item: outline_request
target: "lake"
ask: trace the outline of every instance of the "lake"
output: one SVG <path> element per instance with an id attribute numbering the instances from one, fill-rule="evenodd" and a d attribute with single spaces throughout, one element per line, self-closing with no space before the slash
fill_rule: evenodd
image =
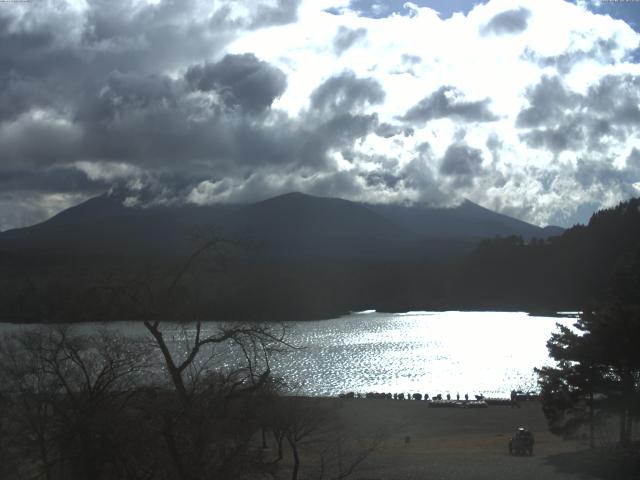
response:
<path id="1" fill-rule="evenodd" d="M 309 395 L 334 395 L 350 391 L 363 393 L 371 391 L 396 393 L 449 394 L 456 396 L 483 394 L 488 397 L 508 397 L 511 390 L 536 391 L 536 376 L 532 368 L 551 364 L 545 344 L 558 323 L 569 326 L 575 322 L 575 318 L 534 316 L 521 312 L 413 312 L 398 314 L 387 314 L 370 311 L 350 314 L 336 319 L 306 322 L 286 322 L 291 330 L 290 341 L 302 348 L 274 359 L 272 371 L 296 386 L 299 393 Z M 131 322 L 120 322 L 108 327 L 133 333 L 145 333 L 142 325 Z M 22 328 L 11 324 L 1 324 L 0 331 Z M 94 328 L 95 324 L 88 323 L 83 328 Z"/>

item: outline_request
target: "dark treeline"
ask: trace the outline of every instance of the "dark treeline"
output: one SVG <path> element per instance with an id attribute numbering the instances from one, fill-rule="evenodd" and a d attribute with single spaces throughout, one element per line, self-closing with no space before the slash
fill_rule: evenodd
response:
<path id="1" fill-rule="evenodd" d="M 450 265 L 384 261 L 377 262 L 337 261 L 251 262 L 236 261 L 230 257 L 225 268 L 210 269 L 205 265 L 197 265 L 181 287 L 181 308 L 188 308 L 201 318 L 238 321 L 268 320 L 272 321 L 332 318 L 348 312 L 374 308 L 381 311 L 400 311 L 414 309 L 442 309 L 446 307 L 447 287 L 451 270 Z M 97 259 L 93 261 L 85 259 L 81 261 L 61 259 L 56 262 L 46 258 L 42 263 L 5 272 L 0 289 L 0 318 L 11 321 L 33 322 L 92 321 L 138 319 L 130 299 L 113 296 L 113 286 L 124 284 L 141 288 L 146 284 L 153 284 L 176 271 L 182 259 L 133 260 L 129 259 Z"/>
<path id="2" fill-rule="evenodd" d="M 548 240 L 515 236 L 481 240 L 474 250 L 472 243 L 441 240 L 424 248 L 429 254 L 422 257 L 414 251 L 410 259 L 394 258 L 309 259 L 261 258 L 259 247 L 236 244 L 225 250 L 225 261 L 213 268 L 207 264 L 195 265 L 181 287 L 183 307 L 202 318 L 229 320 L 297 320 L 329 318 L 353 311 L 372 308 L 383 311 L 462 309 L 513 309 L 534 311 L 577 310 L 589 302 L 604 295 L 616 271 L 638 250 L 640 243 L 640 200 L 632 199 L 614 208 L 597 212 L 586 226 L 576 226 Z M 119 284 L 137 285 L 152 284 L 159 278 L 170 276 L 185 259 L 177 257 L 84 257 L 6 254 L 0 257 L 0 318 L 13 321 L 40 322 L 135 319 L 135 310 L 126 298 L 114 299 L 112 286 Z"/>
<path id="3" fill-rule="evenodd" d="M 451 290 L 468 308 L 514 308 L 534 310 L 541 309 L 555 310 L 578 309 L 596 300 L 602 300 L 610 294 L 611 285 L 619 271 L 634 266 L 636 276 L 640 271 L 638 264 L 629 261 L 640 253 L 640 199 L 632 199 L 613 208 L 596 212 L 586 226 L 576 225 L 559 236 L 544 240 L 533 239 L 527 242 L 517 236 L 484 240 L 472 254 L 468 256 L 455 280 Z"/>
<path id="4" fill-rule="evenodd" d="M 572 329 L 561 325 L 547 343 L 550 356 L 557 364 L 537 369 L 543 409 L 551 432 L 566 437 L 582 435 L 588 437 L 592 455 L 584 464 L 601 478 L 637 478 L 640 471 L 640 444 L 637 440 L 637 422 L 640 417 L 640 297 L 640 249 L 631 247 L 618 257 L 608 257 L 616 263 L 611 272 L 603 269 L 602 274 L 608 282 L 602 293 L 584 304 L 579 318 Z M 637 217 L 637 202 L 631 202 L 594 218 L 598 226 L 619 222 L 624 229 L 624 217 Z M 610 240 L 625 245 L 619 236 Z M 631 206 L 636 212 L 627 213 Z"/>

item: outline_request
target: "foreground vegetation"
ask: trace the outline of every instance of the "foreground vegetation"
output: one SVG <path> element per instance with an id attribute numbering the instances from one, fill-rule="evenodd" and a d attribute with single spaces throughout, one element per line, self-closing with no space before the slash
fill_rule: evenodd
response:
<path id="1" fill-rule="evenodd" d="M 204 334 L 195 325 L 195 331 L 184 330 L 180 343 L 127 337 L 113 332 L 99 331 L 86 335 L 73 328 L 56 327 L 31 329 L 3 337 L 0 352 L 0 377 L 2 409 L 0 415 L 0 477 L 11 479 L 162 479 L 257 478 L 258 474 L 276 474 L 285 462 L 289 478 L 339 479 L 348 476 L 377 445 L 375 436 L 347 449 L 355 441 L 344 433 L 336 422 L 334 410 L 311 399 L 283 395 L 286 386 L 269 374 L 268 358 L 287 347 L 280 330 L 257 325 L 235 325 Z M 230 349 L 234 351 L 237 362 L 222 365 L 221 358 L 228 362 Z M 156 335 L 162 336 L 168 332 L 158 327 Z M 272 446 L 271 455 L 263 449 Z M 314 445 L 306 445 L 312 436 Z"/>
<path id="2" fill-rule="evenodd" d="M 284 325 L 263 323 L 218 324 L 208 331 L 197 317 L 197 298 L 185 291 L 184 282 L 196 266 L 223 267 L 230 241 L 213 235 L 171 272 L 148 272 L 144 278 L 113 278 L 94 289 L 97 309 L 127 304 L 144 326 L 147 335 L 137 338 L 106 330 L 83 332 L 81 326 L 28 327 L 0 339 L 0 398 L 3 404 L 0 421 L 0 462 L 7 478 L 84 479 L 167 479 L 194 480 L 216 478 L 249 478 L 277 471 L 288 447 L 292 458 L 291 479 L 296 480 L 303 467 L 299 448 L 313 435 L 312 465 L 321 467 L 311 479 L 346 478 L 375 446 L 375 438 L 361 448 L 344 450 L 342 434 L 329 409 L 320 408 L 315 402 L 290 395 L 293 387 L 271 374 L 270 360 L 296 347 L 288 343 Z M 262 454 L 269 437 L 278 446 L 275 459 Z"/>

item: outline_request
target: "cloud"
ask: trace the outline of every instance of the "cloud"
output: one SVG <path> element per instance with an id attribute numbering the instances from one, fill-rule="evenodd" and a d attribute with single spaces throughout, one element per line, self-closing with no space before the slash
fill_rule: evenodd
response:
<path id="1" fill-rule="evenodd" d="M 637 148 L 633 148 L 631 152 L 625 161 L 626 170 L 633 174 L 634 178 L 638 178 L 640 175 L 640 152 Z"/>
<path id="2" fill-rule="evenodd" d="M 422 152 L 402 168 L 400 172 L 401 183 L 398 184 L 402 190 L 413 192 L 413 196 L 412 200 L 429 205 L 436 206 L 445 206 L 454 205 L 460 201 L 460 197 L 457 194 L 444 187 L 438 180 L 437 172 L 435 170 L 431 153 L 428 148 L 424 148 Z"/>
<path id="3" fill-rule="evenodd" d="M 340 26 L 336 35 L 333 41 L 333 47 L 336 54 L 340 55 L 347 50 L 358 41 L 366 37 L 367 32 L 365 28 L 351 29 L 341 26 Z"/>
<path id="4" fill-rule="evenodd" d="M 528 130 L 520 136 L 531 148 L 544 148 L 556 154 L 569 150 L 577 151 L 585 149 L 601 151 L 609 147 L 612 140 L 621 141 L 629 136 L 630 132 L 640 127 L 640 92 L 640 76 L 624 74 L 620 75 L 606 75 L 589 87 L 584 94 L 570 90 L 560 77 L 543 77 L 538 84 L 527 90 L 526 97 L 530 105 L 519 112 L 515 126 Z"/>
<path id="5" fill-rule="evenodd" d="M 581 100 L 579 95 L 571 91 L 567 88 L 559 77 L 553 77 L 543 76 L 539 83 L 527 90 L 525 95 L 530 105 L 520 112 L 516 120 L 517 127 L 535 127 L 554 122 L 561 117 L 563 112 L 567 109 L 572 109 L 576 107 Z"/>
<path id="6" fill-rule="evenodd" d="M 523 54 L 523 58 L 535 62 L 542 67 L 553 67 L 562 75 L 568 74 L 578 64 L 591 61 L 595 61 L 604 65 L 611 65 L 621 60 L 626 53 L 625 49 L 619 45 L 615 38 L 597 39 L 593 45 L 587 50 L 579 49 L 572 49 L 557 55 L 545 56 L 541 56 L 526 48 Z"/>
<path id="7" fill-rule="evenodd" d="M 375 131 L 376 135 L 385 138 L 389 138 L 393 137 L 397 135 L 402 135 L 405 137 L 411 137 L 415 132 L 413 128 L 409 127 L 394 125 L 387 123 L 379 124 Z"/>
<path id="8" fill-rule="evenodd" d="M 455 188 L 469 187 L 473 185 L 475 178 L 483 174 L 482 164 L 483 160 L 481 151 L 464 144 L 455 144 L 448 147 L 444 155 L 440 164 L 439 170 L 442 175 L 453 179 L 452 185 Z"/>
<path id="9" fill-rule="evenodd" d="M 0 191 L 9 192 L 38 192 L 50 194 L 56 193 L 71 194 L 78 192 L 89 192 L 97 194 L 109 189 L 110 182 L 95 178 L 91 178 L 82 170 L 72 167 L 53 167 L 44 169 L 33 170 L 29 169 L 7 170 L 0 171 Z"/>
<path id="10" fill-rule="evenodd" d="M 218 63 L 191 66 L 184 77 L 191 87 L 204 92 L 211 91 L 216 91 L 225 105 L 231 108 L 237 107 L 250 112 L 262 112 L 271 106 L 274 100 L 283 94 L 286 88 L 286 75 L 279 69 L 263 61 L 258 60 L 252 53 L 241 55 L 226 55 Z"/>
<path id="11" fill-rule="evenodd" d="M 351 111 L 355 109 L 361 109 L 369 105 L 374 105 L 379 104 L 384 101 L 385 93 L 379 82 L 372 78 L 359 78 L 351 71 L 345 71 L 328 79 L 313 91 L 310 98 L 311 108 L 320 112 L 343 113 Z"/>
<path id="12" fill-rule="evenodd" d="M 520 33 L 526 30 L 529 17 L 531 16 L 531 11 L 522 7 L 516 10 L 507 10 L 496 15 L 485 25 L 480 30 L 482 35 L 487 35 L 492 34 L 499 35 Z"/>
<path id="13" fill-rule="evenodd" d="M 250 28 L 254 29 L 273 26 L 284 25 L 293 22 L 297 19 L 297 12 L 302 0 L 276 0 L 275 4 L 258 3 L 254 8 L 251 20 L 249 24 Z"/>
<path id="14" fill-rule="evenodd" d="M 422 123 L 441 118 L 451 118 L 462 121 L 469 122 L 490 122 L 499 119 L 489 109 L 490 99 L 485 99 L 481 101 L 469 102 L 462 99 L 463 95 L 458 89 L 452 86 L 443 86 L 430 95 L 424 98 L 417 104 L 408 110 L 402 118 L 405 122 L 411 122 Z"/>

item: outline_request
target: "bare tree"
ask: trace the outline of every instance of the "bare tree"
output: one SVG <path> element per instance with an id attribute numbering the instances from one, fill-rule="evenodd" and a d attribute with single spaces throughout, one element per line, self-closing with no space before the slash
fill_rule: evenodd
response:
<path id="1" fill-rule="evenodd" d="M 293 459 L 292 480 L 297 480 L 300 468 L 300 448 L 305 442 L 310 440 L 321 428 L 327 424 L 330 417 L 328 410 L 322 407 L 320 403 L 314 399 L 290 396 L 292 397 L 283 397 L 280 402 L 280 428 L 291 449 Z"/>
<path id="2" fill-rule="evenodd" d="M 270 358 L 292 347 L 286 340 L 286 328 L 281 325 L 262 323 L 205 323 L 198 314 L 199 299 L 192 295 L 188 286 L 194 271 L 213 270 L 217 273 L 225 272 L 228 258 L 233 250 L 244 245 L 217 235 L 209 235 L 192 254 L 170 272 L 154 271 L 125 282 L 105 282 L 105 289 L 113 298 L 133 306 L 161 356 L 162 366 L 168 381 L 164 395 L 167 399 L 159 405 L 161 415 L 159 436 L 163 437 L 167 454 L 176 477 L 185 480 L 192 480 L 224 474 L 236 474 L 238 468 L 250 466 L 255 463 L 248 446 L 255 432 L 260 428 L 261 420 L 256 418 L 255 397 L 265 387 L 271 376 Z M 206 280 L 200 274 L 197 279 L 200 283 Z"/>
<path id="3" fill-rule="evenodd" d="M 274 436 L 285 440 L 290 449 L 292 462 L 291 479 L 296 480 L 301 476 L 317 480 L 341 480 L 355 473 L 357 469 L 380 445 L 383 437 L 381 433 L 369 438 L 354 437 L 352 433 L 344 428 L 339 413 L 340 404 L 329 400 L 297 396 L 283 396 L 276 399 L 275 406 L 270 419 Z M 279 444 L 278 460 L 282 458 L 282 444 Z M 304 457 L 306 465 L 301 465 Z"/>
<path id="4" fill-rule="evenodd" d="M 9 428 L 11 440 L 10 447 L 21 460 L 23 474 L 29 476 L 51 478 L 100 478 L 109 464 L 113 463 L 118 447 L 118 414 L 126 408 L 134 392 L 133 386 L 146 366 L 147 351 L 136 340 L 119 334 L 100 331 L 91 336 L 81 335 L 68 327 L 29 329 L 3 337 L 0 346 L 0 375 L 2 379 L 2 395 L 7 401 L 11 415 Z"/>

